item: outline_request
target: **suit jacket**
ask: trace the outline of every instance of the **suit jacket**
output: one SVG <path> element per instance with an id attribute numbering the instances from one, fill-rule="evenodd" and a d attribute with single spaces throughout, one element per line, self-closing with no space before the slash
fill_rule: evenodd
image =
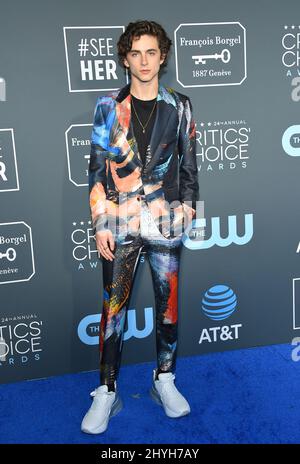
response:
<path id="1" fill-rule="evenodd" d="M 155 120 L 150 142 L 150 150 L 143 165 L 138 149 L 137 142 L 134 136 L 131 117 L 130 83 L 118 90 L 97 98 L 94 114 L 89 167 L 89 199 L 92 222 L 94 232 L 107 228 L 113 231 L 114 235 L 123 234 L 126 229 L 129 234 L 138 232 L 140 219 L 141 195 L 145 198 L 156 224 L 164 237 L 170 237 L 170 229 L 183 225 L 184 211 L 183 202 L 194 208 L 199 197 L 198 173 L 196 159 L 196 134 L 191 102 L 189 97 L 159 83 Z"/>

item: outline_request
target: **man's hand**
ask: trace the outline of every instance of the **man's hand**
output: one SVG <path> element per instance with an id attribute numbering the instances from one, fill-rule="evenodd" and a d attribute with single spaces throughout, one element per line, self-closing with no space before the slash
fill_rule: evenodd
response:
<path id="1" fill-rule="evenodd" d="M 189 206 L 185 203 L 182 203 L 184 212 L 187 216 L 188 223 L 192 222 L 192 220 L 196 212 L 196 210 Z"/>
<path id="2" fill-rule="evenodd" d="M 115 243 L 113 235 L 111 231 L 109 230 L 102 230 L 96 232 L 95 237 L 97 249 L 102 256 L 107 259 L 111 261 L 112 261 L 115 257 L 112 252 L 115 246 Z"/>

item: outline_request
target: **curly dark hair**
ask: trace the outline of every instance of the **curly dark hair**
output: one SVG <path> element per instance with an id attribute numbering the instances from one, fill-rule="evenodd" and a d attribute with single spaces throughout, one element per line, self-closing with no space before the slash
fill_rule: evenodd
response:
<path id="1" fill-rule="evenodd" d="M 126 58 L 127 53 L 131 50 L 133 38 L 140 38 L 140 36 L 146 34 L 151 35 L 157 38 L 160 51 L 162 56 L 166 56 L 162 64 L 161 63 L 161 68 L 167 66 L 167 60 L 170 49 L 172 44 L 172 40 L 167 36 L 166 32 L 162 26 L 155 21 L 141 20 L 137 20 L 137 21 L 129 23 L 125 30 L 121 35 L 117 43 L 119 63 L 123 68 L 127 68 L 124 63 L 124 58 Z"/>

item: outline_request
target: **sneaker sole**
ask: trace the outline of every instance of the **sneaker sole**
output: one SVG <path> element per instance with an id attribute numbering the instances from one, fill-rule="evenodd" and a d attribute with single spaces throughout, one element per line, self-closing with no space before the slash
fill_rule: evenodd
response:
<path id="1" fill-rule="evenodd" d="M 190 413 L 190 409 L 188 409 L 178 414 L 168 408 L 164 406 L 160 398 L 159 394 L 154 386 L 152 386 L 152 387 L 149 391 L 151 397 L 155 403 L 163 407 L 164 410 L 167 416 L 171 418 L 177 418 L 185 416 L 189 414 Z"/>
<path id="2" fill-rule="evenodd" d="M 96 434 L 102 433 L 107 430 L 109 419 L 112 417 L 118 414 L 123 408 L 123 403 L 119 395 L 117 394 L 114 402 L 111 409 L 108 419 L 98 427 L 92 430 L 88 430 L 84 428 L 81 429 L 83 433 Z"/>

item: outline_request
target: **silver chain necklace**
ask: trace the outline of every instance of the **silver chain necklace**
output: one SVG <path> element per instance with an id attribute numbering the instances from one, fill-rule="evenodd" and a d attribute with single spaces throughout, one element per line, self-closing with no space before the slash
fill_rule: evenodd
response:
<path id="1" fill-rule="evenodd" d="M 143 133 L 145 133 L 146 126 L 147 126 L 149 122 L 155 108 L 157 103 L 157 99 L 155 102 L 152 109 L 149 117 L 145 125 L 142 124 L 140 120 L 136 110 L 134 106 L 133 99 L 132 97 L 131 100 L 132 106 L 134 110 L 134 111 L 139 123 L 141 126 L 143 130 Z"/>

